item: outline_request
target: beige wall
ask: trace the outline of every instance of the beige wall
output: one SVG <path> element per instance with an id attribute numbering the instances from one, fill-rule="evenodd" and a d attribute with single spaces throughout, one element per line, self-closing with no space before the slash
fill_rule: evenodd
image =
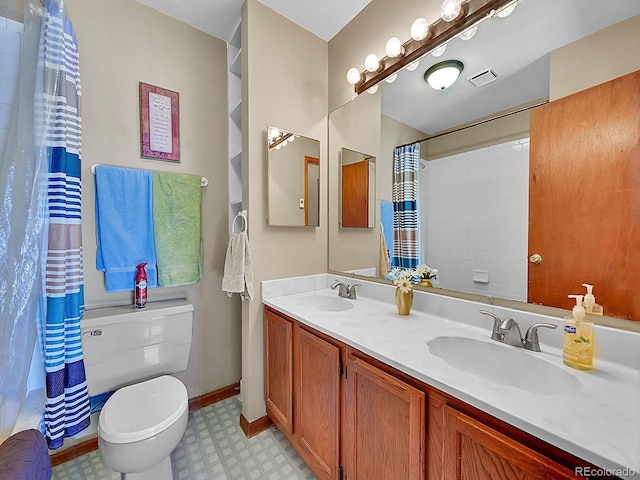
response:
<path id="1" fill-rule="evenodd" d="M 442 0 L 404 0 L 400 2 L 388 0 L 373 0 L 358 15 L 329 42 L 329 111 L 331 112 L 352 99 L 354 93 L 353 86 L 347 83 L 346 76 L 348 68 L 355 67 L 362 71 L 364 67 L 364 59 L 370 53 L 376 53 L 380 59 L 385 56 L 385 44 L 390 37 L 396 36 L 403 42 L 409 38 L 411 24 L 417 17 L 423 17 L 432 22 L 439 18 Z"/>
<path id="2" fill-rule="evenodd" d="M 602 30 L 592 35 L 551 52 L 550 63 L 550 100 L 554 100 L 608 81 L 640 69 L 640 14 Z"/>
<path id="3" fill-rule="evenodd" d="M 240 380 L 240 306 L 237 298 L 231 299 L 221 292 L 221 280 L 228 237 L 226 208 L 228 197 L 226 166 L 227 148 L 227 114 L 226 47 L 225 43 L 131 0 L 66 0 L 66 5 L 78 36 L 83 94 L 82 100 L 83 136 L 82 154 L 84 187 L 82 208 L 83 220 L 85 299 L 87 308 L 133 303 L 131 293 L 106 293 L 103 274 L 95 269 L 96 246 L 94 202 L 94 177 L 89 170 L 90 164 L 99 163 L 207 176 L 209 184 L 202 193 L 204 256 L 202 281 L 193 286 L 150 289 L 150 302 L 171 298 L 186 297 L 195 305 L 193 342 L 189 368 L 178 376 L 185 382 L 190 398 Z M 180 92 L 181 163 L 177 164 L 140 158 L 139 102 L 138 81 L 144 82 Z"/>
<path id="4" fill-rule="evenodd" d="M 340 199 L 340 151 L 344 148 L 368 154 L 376 157 L 376 185 L 379 186 L 382 180 L 378 173 L 385 168 L 378 163 L 380 147 L 381 94 L 362 95 L 332 113 L 329 118 L 329 168 L 328 172 L 329 178 L 328 198 L 329 248 L 331 254 L 329 258 L 329 270 L 347 270 L 377 267 L 379 263 L 378 251 L 379 247 L 379 214 L 376 212 L 375 228 L 341 228 L 339 224 Z"/>
<path id="5" fill-rule="evenodd" d="M 248 210 L 249 236 L 253 259 L 255 295 L 252 301 L 242 302 L 242 382 L 243 414 L 248 421 L 254 421 L 265 414 L 264 385 L 263 313 L 260 282 L 263 280 L 327 272 L 327 152 L 327 74 L 328 50 L 326 42 L 299 27 L 255 0 L 247 0 L 243 7 L 242 20 L 243 92 L 243 207 Z M 276 126 L 320 141 L 320 227 L 269 227 L 266 220 L 266 155 L 265 134 L 267 126 Z"/>

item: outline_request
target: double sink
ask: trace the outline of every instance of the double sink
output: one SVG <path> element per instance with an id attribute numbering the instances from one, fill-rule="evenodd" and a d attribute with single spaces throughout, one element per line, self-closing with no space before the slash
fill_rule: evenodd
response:
<path id="1" fill-rule="evenodd" d="M 427 342 L 427 347 L 431 353 L 456 369 L 483 379 L 503 385 L 517 388 L 530 392 L 543 395 L 574 395 L 579 393 L 582 387 L 580 380 L 562 366 L 550 362 L 535 353 L 519 348 L 491 341 L 459 336 L 439 336 Z M 314 294 L 297 299 L 296 303 L 300 307 L 319 312 L 341 312 L 354 308 L 354 301 L 332 295 Z"/>

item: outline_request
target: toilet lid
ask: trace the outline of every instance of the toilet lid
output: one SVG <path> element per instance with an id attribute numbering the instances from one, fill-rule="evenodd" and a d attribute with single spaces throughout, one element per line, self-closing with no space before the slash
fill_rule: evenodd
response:
<path id="1" fill-rule="evenodd" d="M 99 416 L 99 434 L 104 440 L 114 443 L 129 443 L 149 438 L 159 433 L 174 423 L 188 409 L 188 396 L 185 386 L 176 378 L 167 375 L 119 389 L 108 399 Z"/>

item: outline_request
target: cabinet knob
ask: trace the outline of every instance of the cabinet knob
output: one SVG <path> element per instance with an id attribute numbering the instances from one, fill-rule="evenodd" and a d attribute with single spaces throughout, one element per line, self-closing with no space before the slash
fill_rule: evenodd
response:
<path id="1" fill-rule="evenodd" d="M 534 264 L 538 264 L 542 262 L 542 257 L 540 254 L 534 253 L 529 257 L 529 261 Z"/>

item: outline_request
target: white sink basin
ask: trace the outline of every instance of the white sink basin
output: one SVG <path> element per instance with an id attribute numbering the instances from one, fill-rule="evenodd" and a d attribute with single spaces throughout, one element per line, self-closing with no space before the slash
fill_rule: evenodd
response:
<path id="1" fill-rule="evenodd" d="M 580 381 L 576 377 L 559 366 L 549 362 L 533 353 L 516 347 L 500 344 L 490 340 L 484 341 L 462 337 L 445 336 L 435 338 L 427 343 L 431 353 L 441 358 L 452 367 L 490 381 L 504 385 L 518 388 L 531 392 L 543 395 L 575 395 L 581 390 L 582 386 Z"/>
<path id="2" fill-rule="evenodd" d="M 301 307 L 326 312 L 331 312 L 344 311 L 353 308 L 353 302 L 337 296 L 321 295 L 311 295 L 309 296 L 302 297 L 296 300 L 296 304 Z"/>

